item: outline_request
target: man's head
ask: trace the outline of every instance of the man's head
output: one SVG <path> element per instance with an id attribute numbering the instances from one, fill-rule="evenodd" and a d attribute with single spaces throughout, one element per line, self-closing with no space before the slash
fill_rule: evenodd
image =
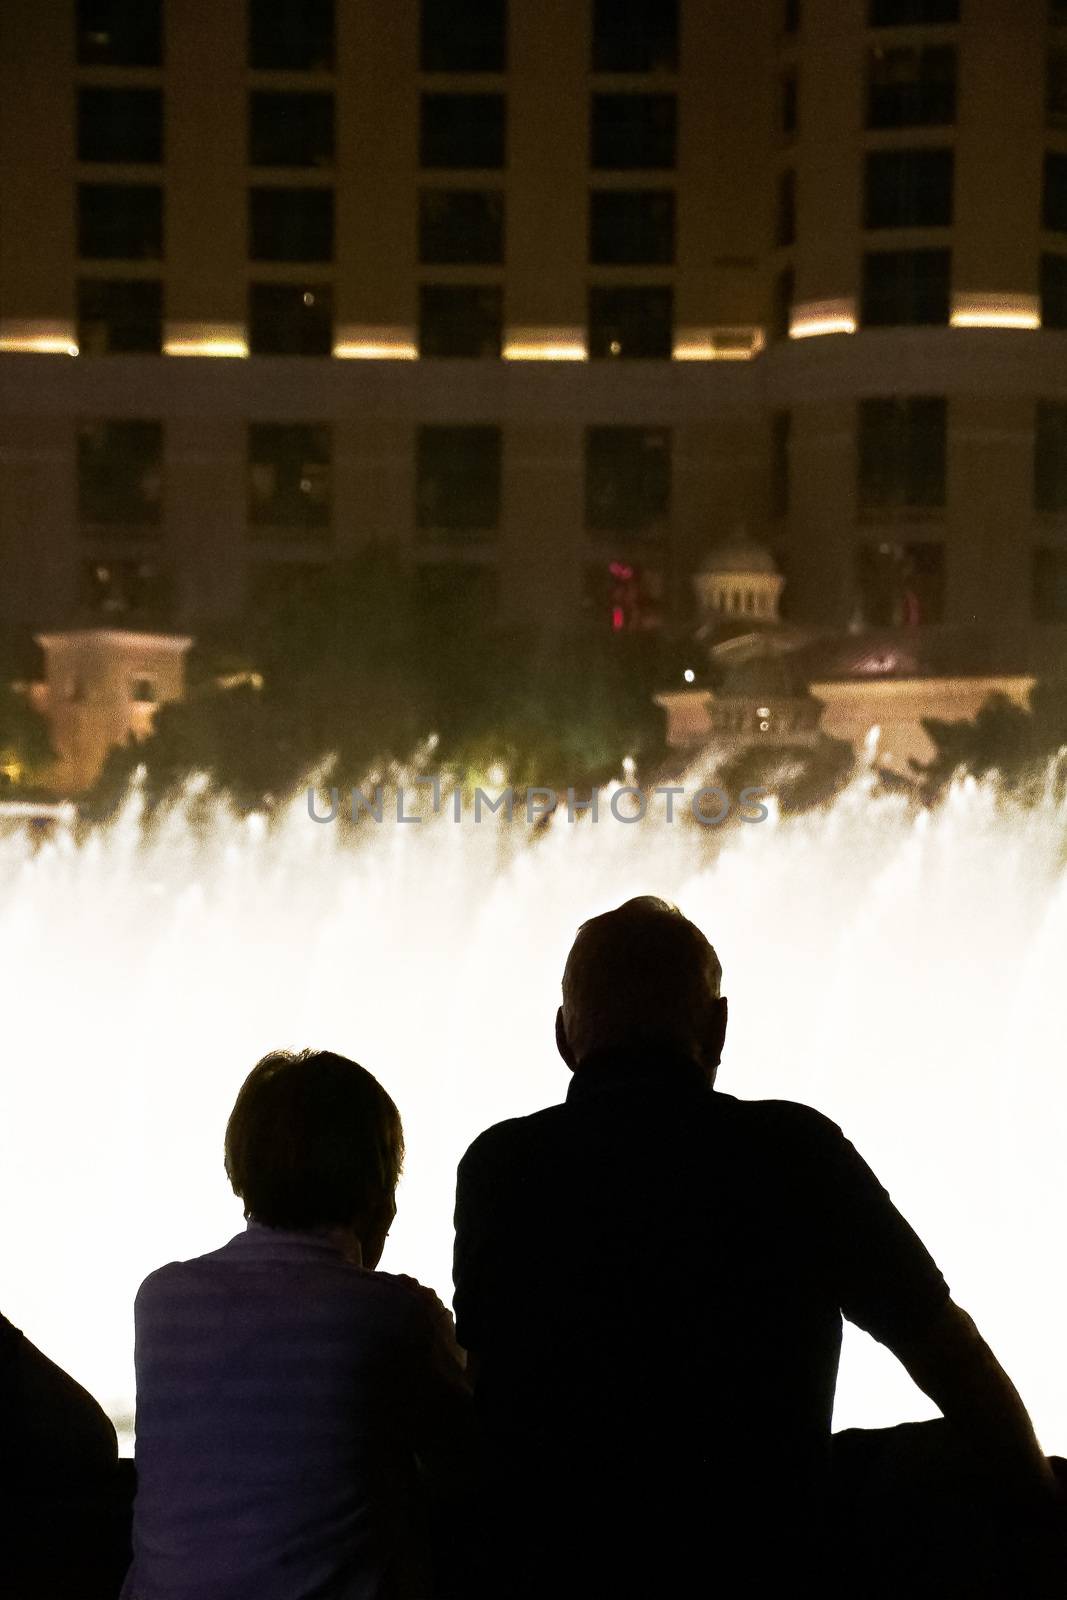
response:
<path id="1" fill-rule="evenodd" d="M 252 1070 L 238 1094 L 225 1134 L 225 1168 L 235 1193 L 243 1200 L 246 1218 L 278 1229 L 353 1232 L 361 1243 L 364 1266 L 376 1266 L 395 1212 L 395 1193 L 404 1154 L 402 1125 L 396 1106 L 377 1080 L 358 1064 L 334 1053 L 306 1050 L 298 1054 L 278 1050 L 264 1057 Z"/>
<path id="2" fill-rule="evenodd" d="M 563 1004 L 557 1016 L 557 1044 L 564 1059 L 573 1071 L 594 1054 L 617 1049 L 665 1050 L 684 1054 L 703 1065 L 712 1078 L 721 1055 L 726 1026 L 726 1000 L 720 996 L 721 968 L 714 950 L 701 931 L 674 906 L 653 897 L 639 897 L 582 925 L 569 954 L 563 977 Z"/>

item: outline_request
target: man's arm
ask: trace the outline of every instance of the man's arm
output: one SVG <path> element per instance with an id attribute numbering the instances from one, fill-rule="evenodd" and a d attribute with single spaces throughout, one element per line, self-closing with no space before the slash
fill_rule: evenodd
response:
<path id="1" fill-rule="evenodd" d="M 968 1314 L 950 1299 L 922 1334 L 894 1342 L 890 1347 L 919 1387 L 935 1402 L 948 1422 L 972 1445 L 976 1458 L 989 1464 L 1001 1476 L 1025 1492 L 1029 1487 L 1056 1492 L 1056 1480 L 1040 1446 L 1020 1396 Z"/>

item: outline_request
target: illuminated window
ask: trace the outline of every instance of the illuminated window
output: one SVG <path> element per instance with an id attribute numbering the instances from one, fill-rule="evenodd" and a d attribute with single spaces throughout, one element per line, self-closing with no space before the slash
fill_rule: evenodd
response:
<path id="1" fill-rule="evenodd" d="M 421 537 L 454 542 L 483 540 L 498 531 L 501 511 L 502 439 L 500 427 L 481 425 L 420 426 L 416 442 L 416 525 Z"/>
<path id="2" fill-rule="evenodd" d="M 249 103 L 249 163 L 254 166 L 293 167 L 325 167 L 332 164 L 334 157 L 334 97 L 328 93 L 253 91 Z"/>
<path id="3" fill-rule="evenodd" d="M 108 280 L 82 279 L 78 285 L 78 308 L 77 341 L 81 355 L 132 353 L 159 354 L 162 346 L 162 286 L 160 280 Z"/>
<path id="4" fill-rule="evenodd" d="M 1032 560 L 1032 614 L 1036 622 L 1044 624 L 1067 624 L 1067 546 L 1035 548 Z"/>
<path id="5" fill-rule="evenodd" d="M 676 71 L 678 66 L 679 16 L 678 0 L 594 0 L 593 19 L 592 65 L 594 72 L 629 73 Z"/>
<path id="6" fill-rule="evenodd" d="M 916 250 L 869 253 L 863 257 L 861 320 L 864 326 L 890 326 L 944 324 L 949 320 L 951 252 L 947 250 Z"/>
<path id="7" fill-rule="evenodd" d="M 796 173 L 792 168 L 779 173 L 775 222 L 775 245 L 780 248 L 792 246 L 796 238 Z"/>
<path id="8" fill-rule="evenodd" d="M 771 515 L 780 519 L 788 516 L 790 503 L 790 452 L 792 416 L 788 410 L 774 412 L 771 419 L 771 466 L 770 485 Z"/>
<path id="9" fill-rule="evenodd" d="M 951 24 L 959 21 L 959 0 L 870 0 L 869 23 L 871 27 Z"/>
<path id="10" fill-rule="evenodd" d="M 590 194 L 589 227 L 589 256 L 592 263 L 600 265 L 668 265 L 673 263 L 675 243 L 675 196 L 673 191 L 659 190 L 628 191 L 604 190 Z"/>
<path id="11" fill-rule="evenodd" d="M 946 149 L 923 149 L 919 150 L 880 150 L 866 155 L 864 225 L 868 229 L 903 227 L 930 227 L 951 225 L 953 209 L 953 151 Z"/>
<path id="12" fill-rule="evenodd" d="M 858 500 L 861 510 L 941 508 L 945 505 L 947 406 L 943 397 L 919 397 L 860 400 L 858 410 Z"/>
<path id="13" fill-rule="evenodd" d="M 432 265 L 459 264 L 501 264 L 504 258 L 504 197 L 500 191 L 424 189 L 419 193 L 419 262 Z"/>
<path id="14" fill-rule="evenodd" d="M 422 94 L 420 122 L 420 163 L 423 168 L 466 169 L 499 169 L 505 165 L 506 122 L 506 100 L 502 94 L 441 94 Z"/>
<path id="15" fill-rule="evenodd" d="M 1061 329 L 1067 328 L 1067 256 L 1043 254 L 1041 258 L 1040 273 L 1041 325 L 1046 328 Z"/>
<path id="16" fill-rule="evenodd" d="M 940 543 L 920 542 L 864 544 L 856 551 L 856 580 L 862 620 L 867 627 L 903 627 L 933 624 L 943 621 L 945 582 L 945 551 Z"/>
<path id="17" fill-rule="evenodd" d="M 447 358 L 499 358 L 501 353 L 503 305 L 502 290 L 494 287 L 458 285 L 424 285 L 420 289 L 419 354 L 424 357 Z"/>
<path id="18" fill-rule="evenodd" d="M 122 527 L 126 535 L 157 530 L 162 520 L 163 432 L 162 422 L 124 419 L 83 423 L 78 431 L 78 509 L 80 526 L 88 532 L 97 527 Z"/>
<path id="19" fill-rule="evenodd" d="M 334 0 L 249 0 L 249 65 L 254 69 L 290 71 L 330 71 L 334 65 Z"/>
<path id="20" fill-rule="evenodd" d="M 82 259 L 161 259 L 163 252 L 163 191 L 159 185 L 80 184 L 77 191 L 78 211 L 78 249 Z"/>
<path id="21" fill-rule="evenodd" d="M 635 93 L 593 94 L 591 109 L 591 167 L 602 170 L 672 169 L 676 162 L 677 122 L 677 99 L 671 94 L 644 95 Z"/>
<path id="22" fill-rule="evenodd" d="M 1067 153 L 1046 153 L 1044 161 L 1043 210 L 1043 227 L 1048 231 L 1067 232 Z"/>
<path id="23" fill-rule="evenodd" d="M 669 429 L 622 426 L 600 426 L 587 428 L 585 436 L 585 528 L 596 535 L 625 533 L 644 538 L 659 538 L 667 533 L 671 498 L 671 435 Z"/>
<path id="24" fill-rule="evenodd" d="M 653 632 L 663 626 L 665 588 L 662 572 L 626 558 L 621 557 L 585 567 L 583 590 L 583 610 L 590 623 L 600 632 L 610 631 L 614 633 Z"/>
<path id="25" fill-rule="evenodd" d="M 329 425 L 298 423 L 259 423 L 248 426 L 248 514 L 251 531 L 261 533 L 269 531 L 285 537 L 320 537 L 328 532 L 331 513 L 331 437 Z"/>
<path id="26" fill-rule="evenodd" d="M 507 62 L 507 0 L 420 0 L 420 64 L 422 72 L 504 72 Z"/>
<path id="27" fill-rule="evenodd" d="M 1067 510 L 1067 403 L 1060 401 L 1040 400 L 1036 404 L 1034 446 L 1034 504 L 1037 511 L 1048 513 L 1061 513 Z"/>
<path id="28" fill-rule="evenodd" d="M 599 287 L 590 289 L 588 298 L 589 314 L 588 345 L 590 359 L 670 359 L 673 351 L 673 291 L 668 287 L 650 286 L 646 287 Z"/>
<path id="29" fill-rule="evenodd" d="M 162 94 L 158 89 L 82 88 L 77 93 L 77 158 L 83 162 L 156 164 L 163 160 L 163 117 Z"/>
<path id="30" fill-rule="evenodd" d="M 77 59 L 79 64 L 118 67 L 159 67 L 163 57 L 162 0 L 77 0 Z"/>
<path id="31" fill-rule="evenodd" d="M 334 243 L 334 196 L 332 190 L 315 188 L 254 188 L 249 192 L 250 259 L 258 261 L 297 262 L 320 262 L 332 260 Z"/>
<path id="32" fill-rule="evenodd" d="M 252 355 L 328 356 L 332 354 L 333 340 L 332 288 L 322 284 L 296 284 L 252 283 L 249 289 L 249 347 Z"/>
<path id="33" fill-rule="evenodd" d="M 157 564 L 132 558 L 113 559 L 109 558 L 83 561 L 80 577 L 80 605 L 83 612 L 93 620 L 135 622 L 157 625 L 169 621 L 172 608 L 171 584 L 167 575 Z"/>
<path id="34" fill-rule="evenodd" d="M 867 126 L 873 129 L 952 124 L 956 115 L 957 52 L 953 46 L 918 47 L 914 46 L 880 47 L 870 53 L 868 64 L 868 95 Z"/>

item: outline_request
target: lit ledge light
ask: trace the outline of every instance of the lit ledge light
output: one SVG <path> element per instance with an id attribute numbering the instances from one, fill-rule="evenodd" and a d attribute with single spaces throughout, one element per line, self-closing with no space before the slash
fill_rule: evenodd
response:
<path id="1" fill-rule="evenodd" d="M 333 347 L 333 356 L 340 359 L 385 360 L 418 360 L 418 350 L 410 328 L 395 326 L 379 326 L 345 325 L 340 328 Z"/>
<path id="2" fill-rule="evenodd" d="M 754 359 L 765 347 L 765 337 L 762 327 L 751 325 L 708 328 L 681 328 L 674 343 L 673 358 L 678 361 L 742 361 Z"/>
<path id="3" fill-rule="evenodd" d="M 857 324 L 854 300 L 849 296 L 794 305 L 790 313 L 789 336 L 793 340 L 835 334 L 852 334 L 856 332 Z"/>
<path id="4" fill-rule="evenodd" d="M 514 361 L 585 361 L 588 357 L 587 345 L 582 330 L 572 327 L 517 327 L 509 332 L 503 344 L 503 359 Z"/>
<path id="5" fill-rule="evenodd" d="M 79 346 L 74 337 L 73 326 L 69 323 L 20 319 L 1 319 L 0 324 L 0 353 L 16 353 L 57 354 L 75 357 L 79 354 Z"/>
<path id="6" fill-rule="evenodd" d="M 210 358 L 244 358 L 250 354 L 243 324 L 214 324 L 178 322 L 166 324 L 163 348 L 167 356 Z"/>
<path id="7" fill-rule="evenodd" d="M 950 319 L 952 326 L 1035 330 L 1041 327 L 1040 306 L 1038 296 L 1018 293 L 985 294 L 971 293 L 956 293 Z"/>

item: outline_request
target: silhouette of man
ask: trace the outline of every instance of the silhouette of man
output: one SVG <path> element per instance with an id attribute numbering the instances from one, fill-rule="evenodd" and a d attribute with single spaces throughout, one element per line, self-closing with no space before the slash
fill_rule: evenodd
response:
<path id="1" fill-rule="evenodd" d="M 581 926 L 566 964 L 555 1036 L 572 1077 L 565 1103 L 490 1128 L 460 1162 L 456 1208 L 455 1299 L 458 1338 L 469 1354 L 484 1445 L 491 1592 L 513 1596 L 654 1597 L 823 1593 L 829 1568 L 824 1531 L 833 1405 L 843 1314 L 889 1347 L 969 1444 L 1026 1494 L 1045 1491 L 1052 1480 L 1020 1399 L 913 1231 L 838 1126 L 805 1105 L 781 1101 L 744 1102 L 713 1090 L 728 1021 L 718 958 L 701 931 L 663 901 L 641 897 Z"/>

